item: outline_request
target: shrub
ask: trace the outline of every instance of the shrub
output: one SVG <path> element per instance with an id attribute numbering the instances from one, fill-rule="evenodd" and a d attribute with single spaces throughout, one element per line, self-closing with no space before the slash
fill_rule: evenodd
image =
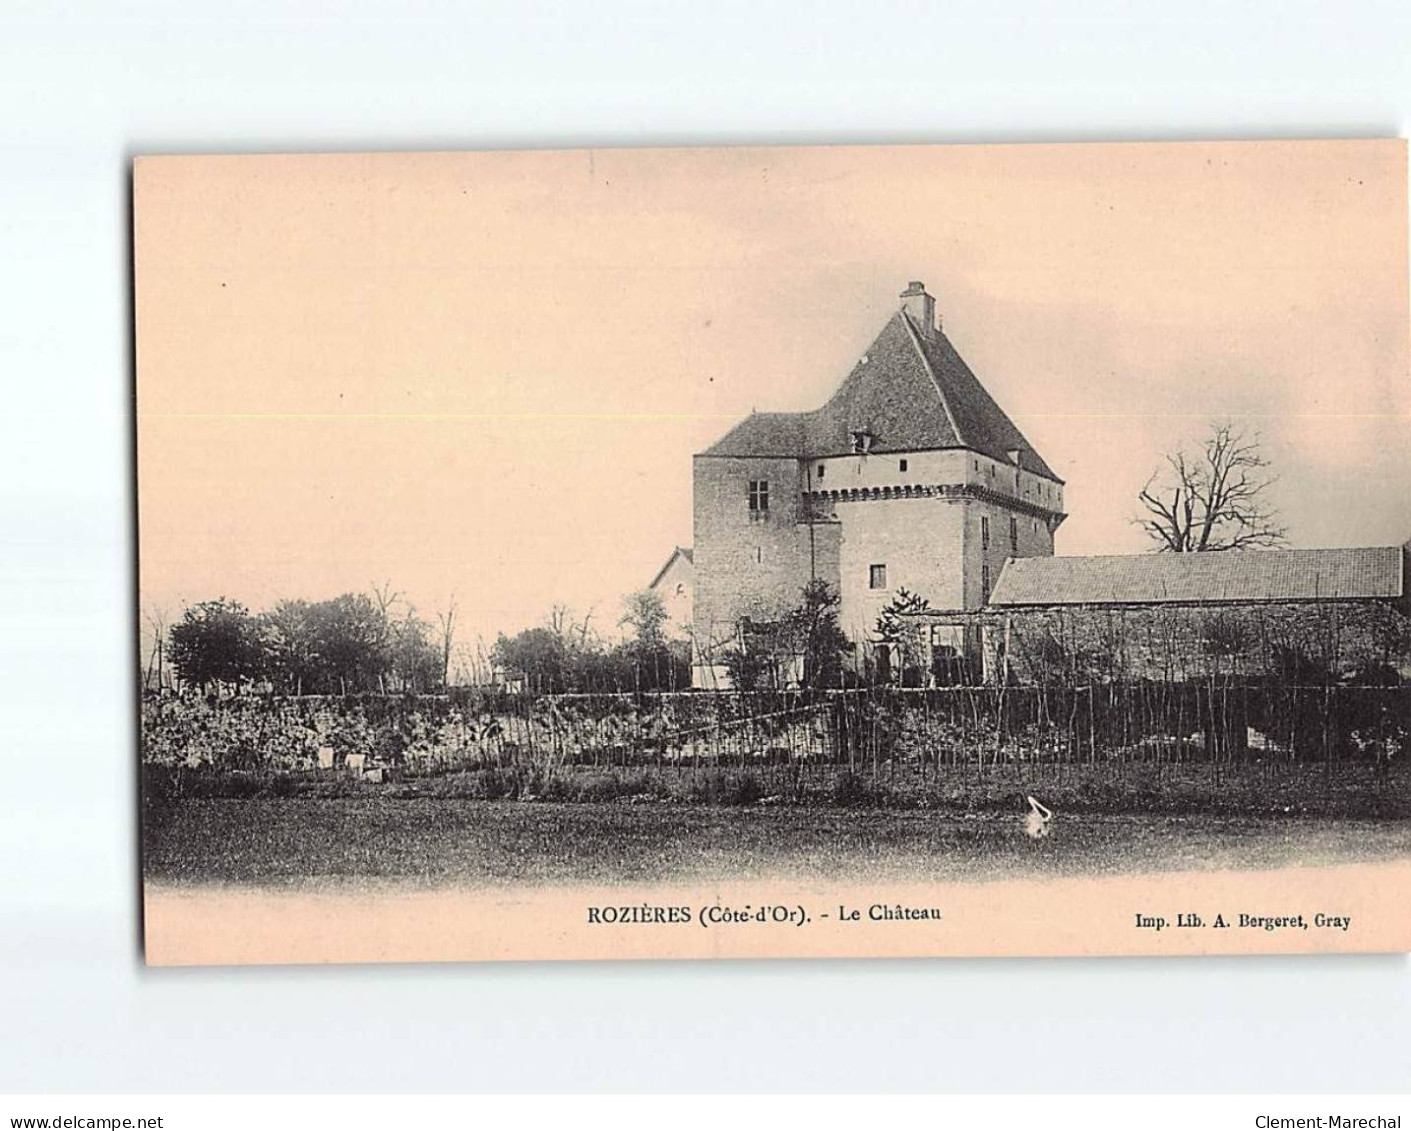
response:
<path id="1" fill-rule="evenodd" d="M 833 804 L 845 808 L 858 808 L 874 803 L 875 798 L 872 790 L 862 777 L 850 770 L 842 770 L 834 781 L 832 796 Z"/>

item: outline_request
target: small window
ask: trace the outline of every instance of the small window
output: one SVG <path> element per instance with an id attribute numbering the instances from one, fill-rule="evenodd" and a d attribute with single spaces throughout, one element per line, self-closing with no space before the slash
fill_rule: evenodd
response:
<path id="1" fill-rule="evenodd" d="M 875 590 L 887 589 L 886 564 L 874 564 L 870 566 L 869 577 L 869 588 Z"/>
<path id="2" fill-rule="evenodd" d="M 867 454 L 870 450 L 873 438 L 872 434 L 863 428 L 859 430 L 853 430 L 851 434 L 854 454 Z"/>
<path id="3" fill-rule="evenodd" d="M 988 602 L 991 586 L 990 566 L 987 558 L 982 565 L 981 583 L 982 587 L 982 601 Z"/>
<path id="4" fill-rule="evenodd" d="M 825 477 L 826 466 L 821 464 L 818 465 L 816 474 L 818 479 L 821 480 Z"/>
<path id="5" fill-rule="evenodd" d="M 750 480 L 748 492 L 749 509 L 752 514 L 766 514 L 769 509 L 769 485 L 767 480 Z"/>
<path id="6" fill-rule="evenodd" d="M 981 545 L 983 551 L 988 551 L 990 546 L 990 526 L 988 517 L 982 515 L 981 520 Z"/>
<path id="7" fill-rule="evenodd" d="M 1009 532 L 1010 552 L 1011 556 L 1017 555 L 1018 545 L 1018 531 L 1017 518 L 1011 517 L 1009 520 Z"/>
<path id="8" fill-rule="evenodd" d="M 762 547 L 758 546 L 756 548 L 756 563 L 762 563 Z"/>
<path id="9" fill-rule="evenodd" d="M 683 596 L 685 592 L 685 588 L 684 583 L 678 583 L 675 588 L 675 596 Z"/>
<path id="10" fill-rule="evenodd" d="M 905 472 L 908 470 L 908 463 L 907 459 L 903 458 L 899 460 L 899 472 Z"/>

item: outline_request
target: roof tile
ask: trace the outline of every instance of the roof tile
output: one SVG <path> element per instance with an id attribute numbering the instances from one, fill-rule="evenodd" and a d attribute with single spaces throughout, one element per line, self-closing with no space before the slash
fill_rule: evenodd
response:
<path id="1" fill-rule="evenodd" d="M 1008 561 L 989 599 L 991 608 L 1076 605 L 1276 602 L 1339 599 L 1396 599 L 1405 596 L 1401 547 L 1339 548 L 1205 553 L 1021 558 Z"/>
<path id="2" fill-rule="evenodd" d="M 1009 463 L 1011 450 L 1023 448 L 1022 467 L 1056 480 L 1056 476 L 984 388 L 942 332 L 924 333 L 900 310 L 893 315 L 827 403 L 819 409 L 801 413 L 753 413 L 702 454 L 712 456 L 814 458 L 851 454 L 853 431 L 866 430 L 873 435 L 873 452 L 900 452 L 964 447 Z"/>

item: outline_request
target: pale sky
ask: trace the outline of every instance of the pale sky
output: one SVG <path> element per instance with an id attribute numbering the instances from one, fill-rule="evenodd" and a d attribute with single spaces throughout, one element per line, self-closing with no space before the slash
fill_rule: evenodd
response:
<path id="1" fill-rule="evenodd" d="M 1411 380 L 1408 376 L 1406 148 L 1403 142 L 596 151 L 500 154 L 143 158 L 136 171 L 140 560 L 143 605 L 169 608 L 223 594 L 262 609 L 281 597 L 323 598 L 389 579 L 428 617 L 457 595 L 464 638 L 536 624 L 555 602 L 594 612 L 594 626 L 613 632 L 623 593 L 645 586 L 674 546 L 691 544 L 691 458 L 749 410 L 805 410 L 823 403 L 881 327 L 909 279 L 927 282 L 951 341 L 1068 487 L 1058 554 L 1142 551 L 1134 498 L 1168 446 L 1218 414 L 1258 428 L 1281 479 L 1274 496 L 1295 546 L 1389 544 L 1411 538 Z"/>

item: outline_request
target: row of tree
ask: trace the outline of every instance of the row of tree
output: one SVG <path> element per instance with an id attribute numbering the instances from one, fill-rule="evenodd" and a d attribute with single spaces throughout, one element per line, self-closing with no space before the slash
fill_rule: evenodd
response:
<path id="1" fill-rule="evenodd" d="M 169 663 L 180 683 L 202 690 L 262 687 L 284 694 L 326 694 L 377 691 L 427 692 L 446 686 L 456 617 L 454 601 L 434 627 L 409 606 L 398 607 L 398 596 L 383 587 L 370 594 L 346 593 L 326 601 L 283 600 L 264 613 L 253 613 L 239 602 L 220 597 L 188 606 L 169 631 L 159 626 L 151 660 L 158 683 L 163 683 L 162 667 Z"/>
<path id="2" fill-rule="evenodd" d="M 688 642 L 667 638 L 668 615 L 659 595 L 647 589 L 627 596 L 618 624 L 624 638 L 613 644 L 591 628 L 592 613 L 577 621 L 565 607 L 555 607 L 542 625 L 526 629 L 512 636 L 499 634 L 489 658 L 500 680 L 523 683 L 527 689 L 548 693 L 650 691 L 678 691 L 691 687 L 691 656 Z"/>
<path id="3" fill-rule="evenodd" d="M 456 603 L 430 623 L 387 587 L 375 587 L 371 594 L 347 593 L 325 601 L 283 600 L 259 614 L 224 597 L 189 605 L 170 629 L 159 619 L 149 618 L 155 642 L 148 660 L 147 683 L 165 686 L 172 675 L 179 684 L 205 692 L 259 689 L 282 694 L 423 693 L 441 691 L 453 682 L 495 682 L 549 693 L 687 689 L 690 685 L 690 648 L 685 642 L 667 639 L 668 616 L 659 596 L 649 591 L 631 594 L 624 603 L 619 641 L 608 641 L 590 627 L 591 614 L 579 621 L 561 606 L 551 611 L 543 624 L 509 636 L 501 634 L 487 655 L 482 647 L 470 666 L 458 661 L 454 673 Z"/>

